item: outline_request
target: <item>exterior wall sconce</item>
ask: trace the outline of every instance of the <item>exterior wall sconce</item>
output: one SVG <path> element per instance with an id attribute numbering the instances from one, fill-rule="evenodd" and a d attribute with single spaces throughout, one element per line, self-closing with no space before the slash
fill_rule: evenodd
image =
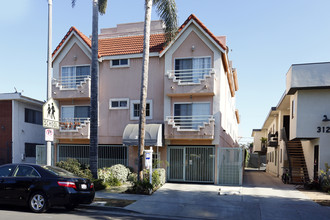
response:
<path id="1" fill-rule="evenodd" d="M 194 44 L 193 46 L 192 44 L 191 51 L 194 52 L 195 48 Z"/>
<path id="2" fill-rule="evenodd" d="M 77 60 L 77 56 L 75 54 L 73 57 L 74 62 L 75 61 Z"/>
<path id="3" fill-rule="evenodd" d="M 326 122 L 324 121 L 330 121 L 330 119 L 328 119 L 327 115 L 323 115 L 324 119 L 322 121 Z"/>

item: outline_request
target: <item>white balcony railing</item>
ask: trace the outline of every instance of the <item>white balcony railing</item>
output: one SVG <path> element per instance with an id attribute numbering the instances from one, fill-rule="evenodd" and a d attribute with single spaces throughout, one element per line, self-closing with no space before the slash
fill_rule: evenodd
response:
<path id="1" fill-rule="evenodd" d="M 86 82 L 87 79 L 90 79 L 90 75 L 82 75 L 80 76 L 74 76 L 62 77 L 59 79 L 53 79 L 53 83 L 54 83 L 63 89 L 75 89 L 79 86 L 82 86 L 83 81 L 84 82 Z"/>
<path id="2" fill-rule="evenodd" d="M 197 116 L 168 116 L 167 115 L 166 120 L 170 126 L 171 125 L 179 131 L 200 131 L 200 129 L 205 127 L 206 125 L 210 124 L 211 121 L 214 121 L 214 117 L 211 115 L 199 115 Z"/>
<path id="3" fill-rule="evenodd" d="M 90 119 L 91 118 L 62 118 L 64 119 L 60 119 L 60 131 L 78 131 L 78 129 L 82 127 L 87 125 L 89 123 Z"/>
<path id="4" fill-rule="evenodd" d="M 204 68 L 202 69 L 194 69 L 174 70 L 169 70 L 167 74 L 170 79 L 173 79 L 174 82 L 178 82 L 179 85 L 185 85 L 196 84 L 200 84 L 203 79 L 204 81 L 206 77 L 210 77 L 212 73 L 213 75 L 215 72 L 213 68 Z"/>

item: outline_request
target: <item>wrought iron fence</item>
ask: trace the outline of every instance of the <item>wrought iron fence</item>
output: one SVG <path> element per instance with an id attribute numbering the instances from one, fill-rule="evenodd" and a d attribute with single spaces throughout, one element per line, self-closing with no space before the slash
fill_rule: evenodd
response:
<path id="1" fill-rule="evenodd" d="M 105 167 L 109 167 L 116 164 L 122 164 L 126 166 L 128 165 L 128 147 L 121 145 L 98 145 L 98 167 L 100 168 Z M 74 158 L 78 160 L 82 164 L 89 164 L 89 145 L 59 145 L 57 151 L 57 161 L 64 161 L 70 158 Z"/>
<path id="2" fill-rule="evenodd" d="M 243 152 L 241 148 L 220 148 L 219 159 L 220 164 L 219 167 L 218 171 L 219 175 L 219 184 L 228 185 L 242 185 L 243 171 Z"/>

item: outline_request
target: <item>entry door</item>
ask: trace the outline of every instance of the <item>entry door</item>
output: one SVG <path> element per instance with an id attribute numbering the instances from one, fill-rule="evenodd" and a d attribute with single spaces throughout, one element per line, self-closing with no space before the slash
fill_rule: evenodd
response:
<path id="1" fill-rule="evenodd" d="M 290 116 L 285 115 L 284 117 L 283 115 L 283 127 L 285 128 L 286 136 L 287 140 L 289 140 L 290 134 Z"/>
<path id="2" fill-rule="evenodd" d="M 36 145 L 36 164 L 42 165 L 46 165 L 47 163 L 47 149 L 46 145 Z M 54 165 L 54 147 L 52 144 L 52 150 L 51 155 L 52 161 L 51 159 L 51 164 Z"/>
<path id="3" fill-rule="evenodd" d="M 187 147 L 186 150 L 186 159 L 185 176 L 185 180 L 191 182 L 213 182 L 214 166 L 214 148 L 196 147 Z"/>

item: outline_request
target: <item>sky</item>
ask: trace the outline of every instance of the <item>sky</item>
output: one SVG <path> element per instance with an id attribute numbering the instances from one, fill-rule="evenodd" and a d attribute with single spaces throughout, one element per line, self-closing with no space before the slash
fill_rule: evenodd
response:
<path id="1" fill-rule="evenodd" d="M 179 26 L 185 21 L 190 14 L 195 14 L 215 36 L 227 36 L 227 45 L 230 50 L 229 59 L 233 61 L 233 67 L 237 68 L 239 88 L 236 94 L 236 104 L 241 120 L 239 127 L 239 134 L 241 143 L 251 142 L 252 129 L 261 128 L 272 106 L 276 106 L 285 89 L 285 78 L 288 70 L 292 64 L 322 62 L 330 62 L 330 0 L 324 0 L 201 0 L 176 0 L 178 12 Z M 13 1 L 0 1 L 0 93 L 12 93 L 16 90 L 26 96 L 40 100 L 46 100 L 47 66 L 48 0 L 20 0 L 13 6 Z M 92 29 L 92 0 L 78 0 L 75 7 L 71 8 L 71 0 L 53 0 L 53 23 L 52 50 L 54 50 L 70 28 L 73 25 L 86 35 L 91 35 Z M 99 16 L 99 28 L 109 28 L 121 23 L 139 22 L 144 20 L 144 0 L 108 0 L 108 7 L 105 15 Z M 158 20 L 158 16 L 153 8 L 152 20 Z"/>

